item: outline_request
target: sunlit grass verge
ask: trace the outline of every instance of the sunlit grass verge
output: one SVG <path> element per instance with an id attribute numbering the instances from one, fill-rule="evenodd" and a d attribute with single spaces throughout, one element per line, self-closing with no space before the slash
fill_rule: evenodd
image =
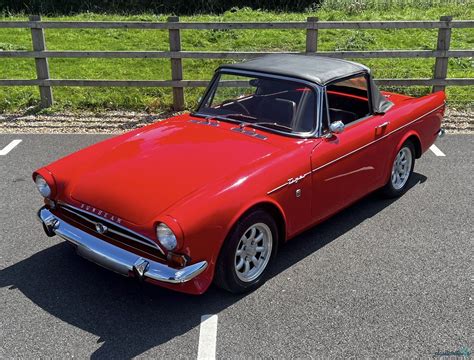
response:
<path id="1" fill-rule="evenodd" d="M 277 13 L 246 9 L 235 9 L 220 15 L 201 15 L 182 17 L 182 21 L 303 21 L 309 16 L 317 16 L 321 21 L 362 20 L 437 20 L 442 15 L 451 15 L 456 19 L 473 19 L 474 8 L 461 1 L 450 1 L 440 2 L 424 0 L 411 5 L 399 6 L 401 1 L 391 1 L 394 7 L 378 6 L 376 1 L 365 1 L 363 6 L 352 8 L 343 5 L 343 0 L 327 0 L 321 8 L 308 9 L 306 13 Z M 50 111 L 109 110 L 132 110 L 158 112 L 169 110 L 172 102 L 171 88 L 69 87 L 53 87 L 55 106 Z M 214 51 L 305 51 L 305 31 L 287 30 L 228 30 L 224 31 L 206 30 L 182 30 L 182 50 Z M 92 29 L 46 29 L 46 35 L 48 50 L 168 50 L 168 32 L 160 30 Z M 111 79 L 158 80 L 171 78 L 170 61 L 166 59 L 49 59 L 51 76 L 55 79 Z M 322 51 L 405 49 L 416 50 L 435 49 L 437 30 L 410 29 L 395 30 L 320 30 L 318 48 Z M 375 78 L 431 78 L 435 59 L 394 59 L 354 59 L 372 68 Z M 0 112 L 14 112 L 38 108 L 39 94 L 37 87 L 0 87 Z M 36 77 L 34 59 L 12 59 L 0 58 L 0 79 L 32 79 Z M 183 59 L 184 79 L 210 79 L 216 67 L 231 60 L 213 60 Z M 31 50 L 31 37 L 29 29 L 0 29 L 0 50 Z M 156 15 L 148 14 L 124 16 L 87 13 L 73 16 L 44 18 L 48 20 L 166 21 L 167 15 Z M 447 92 L 450 105 L 459 108 L 474 108 L 474 86 L 464 87 L 449 87 Z M 474 60 L 469 57 L 449 60 L 448 77 L 474 78 Z M 452 33 L 451 49 L 474 49 L 474 29 L 454 29 Z M 392 87 L 386 89 L 417 96 L 429 93 L 430 87 Z M 187 108 L 193 108 L 204 89 L 188 87 L 185 91 Z M 28 17 L 21 15 L 4 15 L 0 20 L 23 20 Z M 432 6 L 425 6 L 429 1 Z"/>

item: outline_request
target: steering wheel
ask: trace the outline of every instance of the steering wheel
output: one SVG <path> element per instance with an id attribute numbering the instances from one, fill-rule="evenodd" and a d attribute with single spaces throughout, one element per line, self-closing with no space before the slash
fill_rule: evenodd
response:
<path id="1" fill-rule="evenodd" d="M 246 115 L 250 115 L 250 111 L 240 102 L 235 100 L 226 100 L 222 102 L 222 105 L 229 104 L 233 103 L 237 105 L 243 110 Z"/>

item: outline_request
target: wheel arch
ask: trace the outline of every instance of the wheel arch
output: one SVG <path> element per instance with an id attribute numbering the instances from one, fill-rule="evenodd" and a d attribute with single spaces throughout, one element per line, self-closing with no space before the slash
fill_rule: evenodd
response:
<path id="1" fill-rule="evenodd" d="M 277 226 L 278 236 L 278 242 L 277 249 L 286 239 L 286 219 L 283 211 L 279 205 L 273 201 L 269 200 L 261 200 L 247 206 L 243 206 L 241 211 L 236 214 L 229 223 L 230 224 L 226 231 L 226 235 L 224 240 L 221 244 L 217 254 L 215 266 L 213 269 L 213 282 L 217 284 L 225 289 L 230 290 L 226 284 L 225 276 L 218 269 L 220 261 L 219 260 L 222 256 L 224 245 L 229 236 L 237 225 L 238 221 L 245 216 L 253 211 L 261 209 L 269 213 L 275 220 Z"/>
<path id="2" fill-rule="evenodd" d="M 283 244 L 286 240 L 287 236 L 287 224 L 286 217 L 283 210 L 280 205 L 273 201 L 267 199 L 265 200 L 261 200 L 243 208 L 233 219 L 227 233 L 227 237 L 232 230 L 240 219 L 246 215 L 256 210 L 262 210 L 270 214 L 274 219 L 276 223 L 278 231 L 278 237 L 279 245 Z"/>
<path id="3" fill-rule="evenodd" d="M 415 150 L 415 159 L 419 159 L 421 157 L 422 153 L 422 147 L 420 138 L 418 134 L 414 131 L 410 131 L 402 137 L 401 141 L 398 144 L 395 151 L 398 151 L 401 147 L 406 141 L 411 141 L 414 146 Z"/>
<path id="4" fill-rule="evenodd" d="M 411 141 L 414 146 L 415 150 L 415 159 L 420 158 L 422 154 L 422 150 L 421 141 L 419 135 L 414 131 L 412 130 L 403 135 L 400 140 L 393 149 L 393 152 L 390 157 L 391 161 L 394 159 L 397 153 L 402 146 L 406 141 Z M 392 166 L 392 162 L 387 162 L 387 165 L 384 172 L 385 173 L 384 180 L 384 184 L 389 181 Z"/>
<path id="5" fill-rule="evenodd" d="M 418 136 L 414 134 L 412 134 L 405 140 L 407 141 L 411 141 L 414 146 L 415 150 L 415 158 L 418 159 L 421 157 L 422 153 L 422 149 L 421 142 Z"/>

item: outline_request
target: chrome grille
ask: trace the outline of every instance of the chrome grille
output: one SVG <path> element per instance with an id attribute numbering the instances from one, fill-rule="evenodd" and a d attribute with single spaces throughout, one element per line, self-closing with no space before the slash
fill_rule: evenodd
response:
<path id="1" fill-rule="evenodd" d="M 140 244 L 139 249 L 144 251 L 151 250 L 159 250 L 160 255 L 164 255 L 163 250 L 154 242 L 150 239 L 144 236 L 113 222 L 86 211 L 67 204 L 62 203 L 58 204 L 58 208 L 64 215 L 68 217 L 72 216 L 72 220 L 79 223 L 93 232 L 97 233 L 130 246 L 135 246 Z M 97 224 L 106 225 L 107 229 L 106 233 L 97 232 L 96 228 Z"/>

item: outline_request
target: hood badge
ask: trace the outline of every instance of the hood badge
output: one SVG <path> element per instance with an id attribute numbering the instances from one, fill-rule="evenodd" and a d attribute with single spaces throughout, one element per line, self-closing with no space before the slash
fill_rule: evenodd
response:
<path id="1" fill-rule="evenodd" d="M 110 214 L 104 211 L 91 206 L 85 204 L 81 204 L 80 208 L 86 211 L 104 218 L 104 219 L 120 224 L 122 223 L 122 219 L 116 216 Z M 106 228 L 105 232 L 108 229 Z"/>
<path id="2" fill-rule="evenodd" d="M 96 230 L 99 234 L 103 234 L 107 232 L 108 230 L 107 226 L 104 225 L 100 223 L 96 223 L 95 226 Z"/>

